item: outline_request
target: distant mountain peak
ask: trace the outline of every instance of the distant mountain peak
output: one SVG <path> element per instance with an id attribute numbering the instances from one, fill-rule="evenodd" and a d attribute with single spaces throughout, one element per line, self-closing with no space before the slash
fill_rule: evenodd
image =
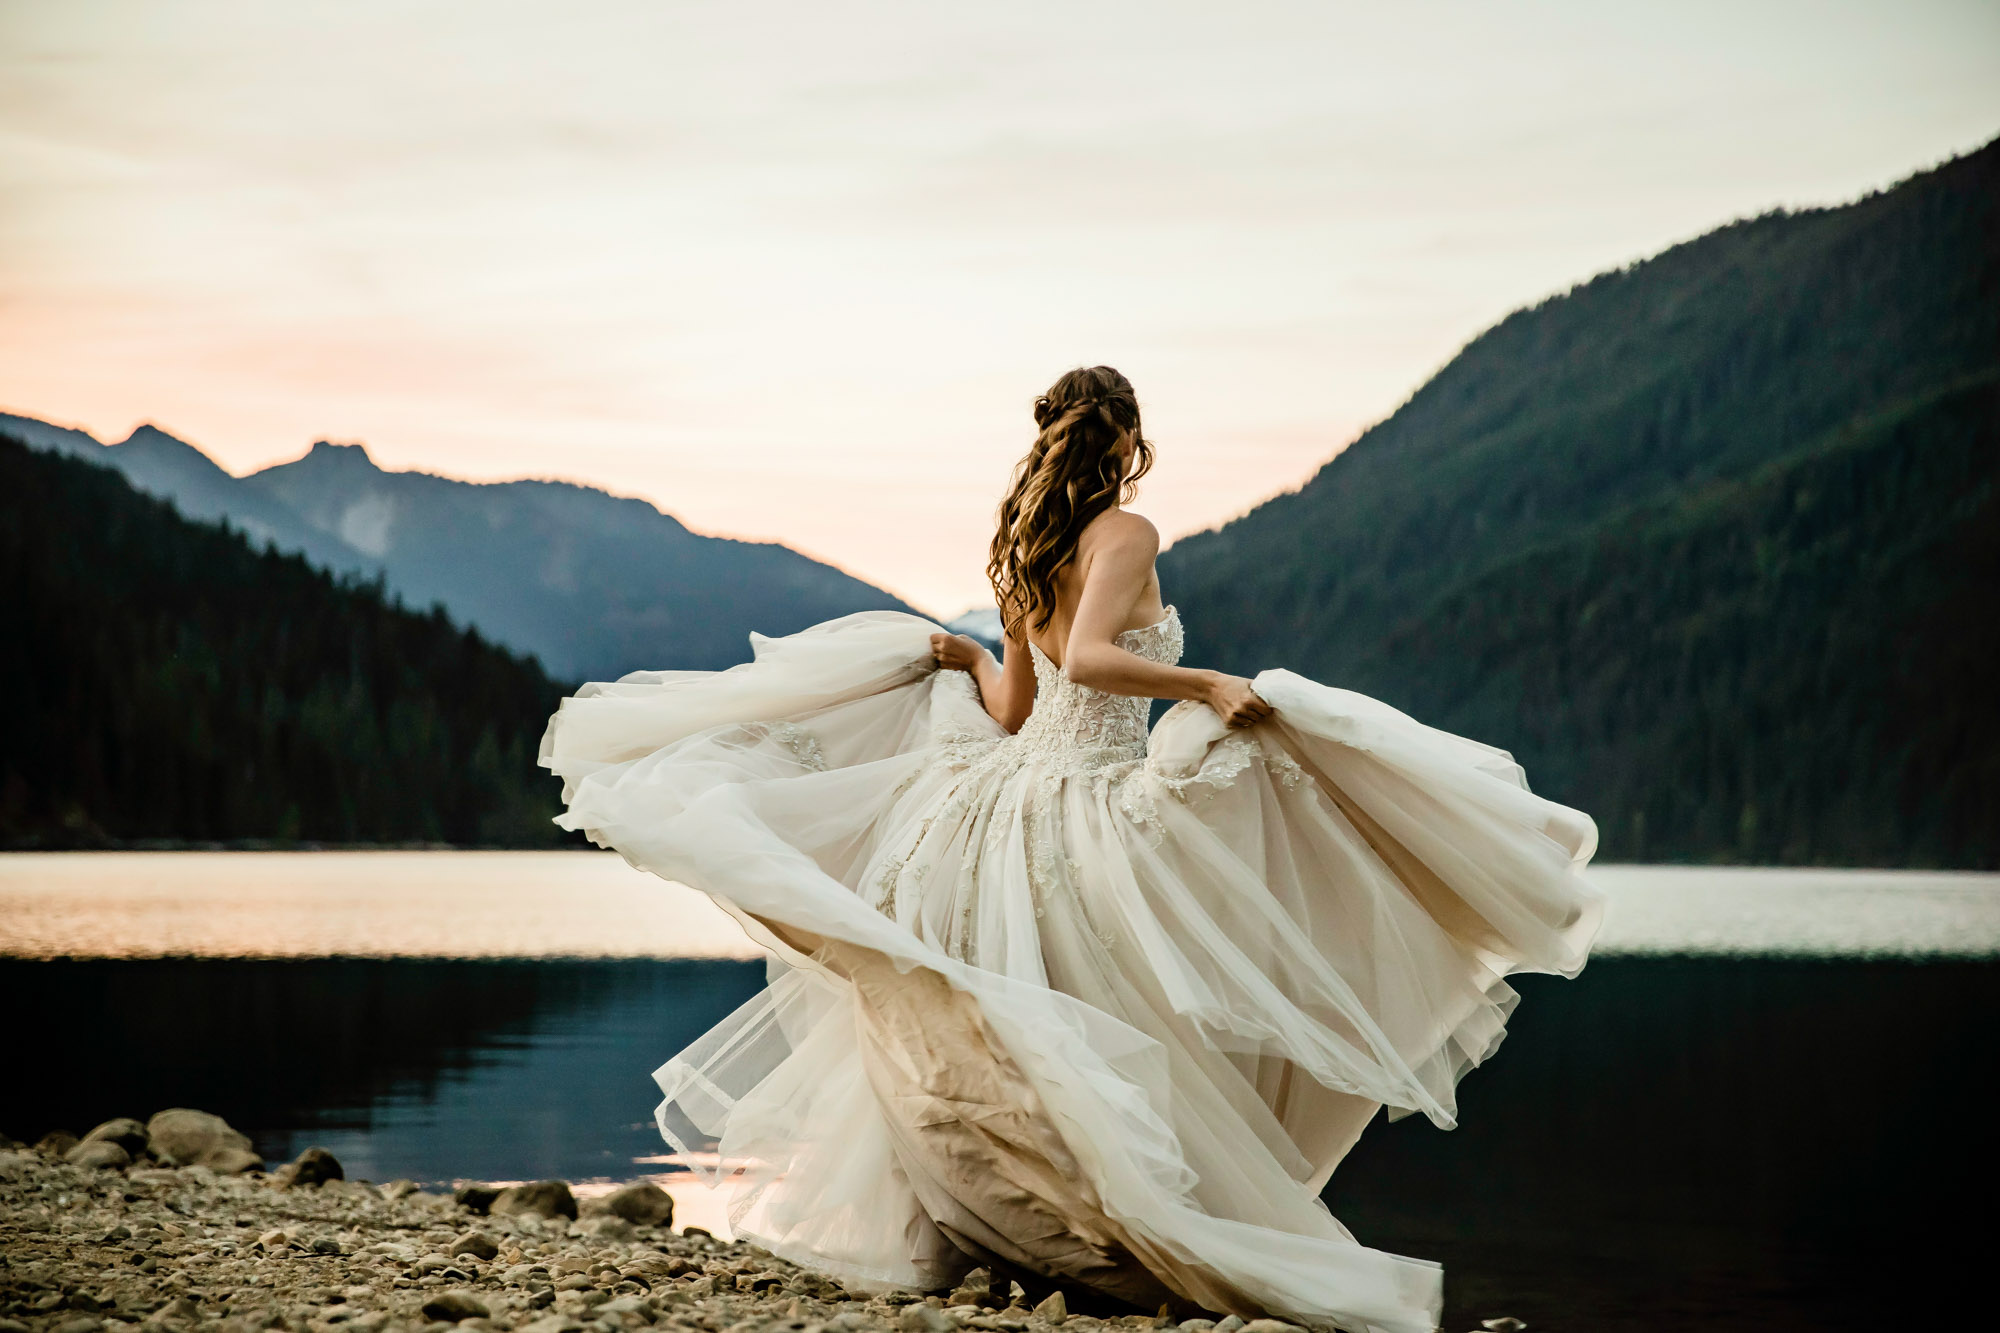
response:
<path id="1" fill-rule="evenodd" d="M 136 427 L 125 439 L 110 447 L 115 448 L 141 447 L 158 447 L 161 443 L 186 449 L 193 449 L 197 447 L 147 421 Z"/>
<path id="2" fill-rule="evenodd" d="M 161 493 L 175 494 L 187 512 L 204 517 L 226 512 L 226 503 L 212 493 L 204 500 L 180 494 L 175 481 L 199 478 L 203 488 L 233 485 L 233 477 L 198 447 L 148 422 L 136 427 L 127 438 L 109 447 L 111 457 L 135 485 Z"/>
<path id="3" fill-rule="evenodd" d="M 320 465 L 333 464 L 364 467 L 372 471 L 382 471 L 362 443 L 341 443 L 323 439 L 313 443 L 304 461 L 310 460 Z"/>

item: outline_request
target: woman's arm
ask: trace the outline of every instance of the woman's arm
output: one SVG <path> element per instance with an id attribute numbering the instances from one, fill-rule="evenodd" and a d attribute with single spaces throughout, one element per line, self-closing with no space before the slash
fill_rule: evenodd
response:
<path id="1" fill-rule="evenodd" d="M 1010 733 L 1018 731 L 1031 712 L 1036 690 L 1033 668 L 1026 646 L 1009 634 L 1004 645 L 1005 665 L 979 642 L 965 635 L 935 634 L 930 642 L 941 669 L 965 670 L 973 676 L 986 712 Z"/>
<path id="2" fill-rule="evenodd" d="M 1248 680 L 1216 671 L 1159 664 L 1122 648 L 1115 642 L 1150 583 L 1159 545 L 1156 528 L 1141 516 L 1120 512 L 1101 522 L 1102 540 L 1095 546 L 1065 650 L 1064 673 L 1072 682 L 1109 693 L 1207 702 L 1231 727 L 1249 725 L 1271 716 L 1271 707 L 1255 694 Z"/>

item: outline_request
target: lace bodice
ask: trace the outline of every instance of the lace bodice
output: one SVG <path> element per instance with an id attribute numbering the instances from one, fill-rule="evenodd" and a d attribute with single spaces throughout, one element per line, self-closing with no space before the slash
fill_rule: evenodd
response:
<path id="1" fill-rule="evenodd" d="M 1028 645 L 1037 679 L 1037 692 L 1031 715 L 1014 738 L 1024 757 L 1068 768 L 1091 768 L 1145 757 L 1150 699 L 1108 693 L 1074 683 L 1039 648 Z M 1118 645 L 1151 661 L 1176 665 L 1183 649 L 1183 630 L 1176 609 L 1169 606 L 1161 620 L 1149 626 L 1123 632 L 1117 638 Z"/>

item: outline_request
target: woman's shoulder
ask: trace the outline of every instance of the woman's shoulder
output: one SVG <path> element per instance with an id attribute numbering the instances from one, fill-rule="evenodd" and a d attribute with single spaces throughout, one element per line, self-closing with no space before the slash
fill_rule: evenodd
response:
<path id="1" fill-rule="evenodd" d="M 1079 545 L 1099 549 L 1110 547 L 1126 547 L 1145 548 L 1155 555 L 1159 548 L 1159 536 L 1156 526 L 1141 514 L 1121 508 L 1112 508 L 1094 518 L 1081 536 Z"/>

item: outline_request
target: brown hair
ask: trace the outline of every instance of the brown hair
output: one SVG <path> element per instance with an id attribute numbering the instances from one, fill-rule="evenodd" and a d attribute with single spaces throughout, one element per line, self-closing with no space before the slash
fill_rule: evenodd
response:
<path id="1" fill-rule="evenodd" d="M 987 570 L 1007 633 L 1025 637 L 1026 627 L 1043 628 L 1055 611 L 1057 574 L 1073 559 L 1081 533 L 1093 519 L 1117 503 L 1130 502 L 1138 481 L 1152 466 L 1153 450 L 1141 433 L 1139 408 L 1131 382 L 1114 368 L 1100 366 L 1070 370 L 1033 404 L 1039 434 L 1020 464 L 1000 505 Z M 1126 471 L 1114 446 L 1128 432 L 1135 440 L 1131 468 Z"/>

